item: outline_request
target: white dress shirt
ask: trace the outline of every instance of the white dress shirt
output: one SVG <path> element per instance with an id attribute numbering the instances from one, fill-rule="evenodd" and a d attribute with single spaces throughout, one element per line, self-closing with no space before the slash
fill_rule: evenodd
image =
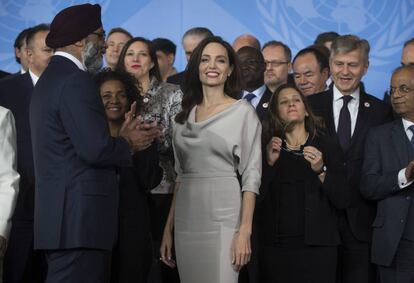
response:
<path id="1" fill-rule="evenodd" d="M 29 70 L 29 74 L 31 78 L 33 85 L 34 87 L 39 79 L 38 75 L 37 77 L 29 68 L 28 72 Z"/>
<path id="2" fill-rule="evenodd" d="M 74 56 L 66 52 L 60 51 L 56 51 L 54 54 L 54 56 L 61 56 L 66 58 L 70 60 L 75 63 L 78 68 L 84 71 L 86 71 L 86 67 L 83 64 L 83 63 Z"/>
<path id="3" fill-rule="evenodd" d="M 412 180 L 409 182 L 407 182 L 406 176 L 405 174 L 406 168 L 404 168 L 400 170 L 398 176 L 399 185 L 400 189 L 402 189 L 410 185 L 414 182 L 414 180 Z M 412 125 L 414 125 L 414 123 L 404 119 L 402 119 L 404 129 L 408 139 L 410 142 L 413 135 L 412 131 L 408 128 Z"/>
<path id="4" fill-rule="evenodd" d="M 0 106 L 0 235 L 7 239 L 10 231 L 11 217 L 13 213 L 19 188 L 19 175 L 16 170 L 16 134 L 14 118 L 11 112 L 7 109 Z"/>
<path id="5" fill-rule="evenodd" d="M 260 101 L 263 95 L 266 90 L 266 85 L 262 85 L 261 87 L 251 92 L 244 90 L 243 91 L 243 100 L 247 94 L 251 93 L 255 94 L 256 97 L 251 100 L 250 102 L 254 108 L 257 108 L 258 104 Z"/>
<path id="6" fill-rule="evenodd" d="M 350 94 L 353 98 L 353 99 L 348 102 L 348 109 L 350 113 L 351 121 L 351 138 L 354 132 L 358 114 L 359 103 L 360 99 L 360 90 L 358 87 L 354 92 Z M 333 111 L 335 126 L 336 131 L 338 130 L 339 118 L 340 112 L 343 105 L 344 100 L 342 99 L 343 95 L 336 87 L 334 84 L 333 89 Z"/>

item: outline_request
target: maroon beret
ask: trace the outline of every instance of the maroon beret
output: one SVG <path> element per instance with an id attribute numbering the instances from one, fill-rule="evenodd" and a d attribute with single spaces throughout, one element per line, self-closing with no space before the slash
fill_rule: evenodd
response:
<path id="1" fill-rule="evenodd" d="M 50 26 L 50 31 L 46 39 L 46 45 L 52 48 L 58 48 L 70 45 L 84 38 L 102 26 L 101 17 L 101 8 L 99 4 L 91 5 L 93 4 L 83 4 L 81 5 L 77 5 L 66 8 L 59 12 L 54 18 Z"/>

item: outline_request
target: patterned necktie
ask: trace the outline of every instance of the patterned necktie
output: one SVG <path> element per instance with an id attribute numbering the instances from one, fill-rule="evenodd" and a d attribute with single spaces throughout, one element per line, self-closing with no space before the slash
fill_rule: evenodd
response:
<path id="1" fill-rule="evenodd" d="M 343 101 L 343 105 L 340 111 L 338 125 L 338 130 L 337 132 L 340 144 L 344 152 L 346 152 L 347 151 L 350 144 L 351 136 L 351 118 L 350 113 L 348 108 L 348 104 L 353 98 L 352 96 L 348 95 L 342 97 Z"/>
<path id="2" fill-rule="evenodd" d="M 250 103 L 251 103 L 251 102 L 256 96 L 256 95 L 252 93 L 248 93 L 244 98 L 246 100 Z"/>
<path id="3" fill-rule="evenodd" d="M 413 135 L 410 140 L 410 142 L 413 148 L 414 148 L 414 125 L 409 126 L 408 128 L 413 134 Z"/>

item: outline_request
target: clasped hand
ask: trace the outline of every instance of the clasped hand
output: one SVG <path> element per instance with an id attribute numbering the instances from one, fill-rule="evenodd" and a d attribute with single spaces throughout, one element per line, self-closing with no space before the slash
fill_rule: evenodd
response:
<path id="1" fill-rule="evenodd" d="M 313 171 L 318 172 L 322 169 L 324 163 L 323 160 L 323 154 L 316 148 L 312 146 L 305 146 L 303 150 L 303 155 L 305 159 L 309 162 L 311 167 Z M 270 166 L 273 166 L 280 156 L 280 152 L 282 148 L 282 139 L 278 137 L 272 137 L 266 148 L 267 152 L 267 161 Z"/>
<path id="2" fill-rule="evenodd" d="M 134 102 L 131 106 L 131 110 L 125 114 L 125 120 L 120 130 L 120 136 L 124 137 L 128 141 L 131 150 L 135 152 L 143 150 L 147 148 L 152 144 L 155 139 L 159 138 L 161 134 L 161 130 L 158 126 L 158 122 L 157 120 L 151 123 L 144 123 L 142 117 L 140 116 L 135 117 L 136 103 Z"/>

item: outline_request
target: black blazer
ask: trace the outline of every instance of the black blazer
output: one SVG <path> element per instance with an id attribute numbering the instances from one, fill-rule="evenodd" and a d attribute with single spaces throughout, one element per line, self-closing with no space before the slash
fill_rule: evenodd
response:
<path id="1" fill-rule="evenodd" d="M 348 206 L 350 201 L 350 191 L 347 183 L 345 179 L 344 169 L 340 157 L 336 154 L 338 150 L 338 145 L 328 136 L 321 133 L 309 142 L 309 144 L 319 149 L 323 155 L 324 163 L 327 167 L 324 183 L 321 183 L 317 175 L 312 172 L 304 187 L 305 193 L 305 243 L 309 245 L 316 245 L 329 246 L 338 245 L 340 242 L 336 209 L 342 209 Z M 278 174 L 278 162 L 271 168 L 267 163 L 264 155 L 263 162 L 263 169 L 261 191 L 258 201 L 258 218 L 262 243 L 275 243 L 277 238 L 277 230 L 276 209 L 274 201 L 275 191 L 283 177 Z M 283 151 L 280 154 L 290 154 Z M 267 152 L 264 148 L 262 152 Z"/>
<path id="2" fill-rule="evenodd" d="M 372 233 L 371 225 L 374 219 L 376 212 L 376 203 L 365 199 L 361 196 L 359 188 L 361 178 L 362 164 L 364 156 L 365 139 L 369 129 L 375 126 L 383 124 L 392 120 L 392 112 L 391 107 L 380 100 L 366 93 L 362 86 L 360 89 L 360 98 L 358 115 L 354 132 L 352 137 L 350 146 L 348 152 L 338 151 L 342 159 L 345 166 L 347 179 L 350 185 L 352 201 L 346 212 L 350 226 L 354 236 L 361 241 L 370 242 Z M 327 132 L 334 137 L 339 144 L 334 122 L 333 111 L 333 84 L 329 90 L 321 93 L 310 96 L 308 99 L 315 114 L 322 117 L 325 121 Z"/>
<path id="3" fill-rule="evenodd" d="M 266 89 L 263 95 L 256 108 L 256 112 L 258 116 L 260 121 L 263 121 L 267 115 L 269 105 L 268 104 L 270 99 L 272 95 L 272 93 L 266 86 Z"/>
<path id="4" fill-rule="evenodd" d="M 65 57 L 54 55 L 37 83 L 33 92 L 30 108 L 30 119 L 36 180 L 36 190 L 34 224 L 34 245 L 36 249 L 55 249 L 90 248 L 111 250 L 115 242 L 118 219 L 118 185 L 115 167 L 131 166 L 131 155 L 127 141 L 122 138 L 112 138 L 110 135 L 104 108 L 99 95 L 99 91 L 90 74 L 81 70 L 71 61 Z"/>
<path id="5" fill-rule="evenodd" d="M 0 70 L 0 79 L 2 79 L 12 74 L 10 74 L 10 73 Z"/>
<path id="6" fill-rule="evenodd" d="M 186 71 L 182 71 L 167 78 L 167 82 L 173 84 L 182 86 L 183 81 L 185 72 Z"/>
<path id="7" fill-rule="evenodd" d="M 152 261 L 151 252 L 151 239 L 150 218 L 147 200 L 147 194 L 161 182 L 163 172 L 159 164 L 157 147 L 154 143 L 152 146 L 133 155 L 133 166 L 120 168 L 119 174 L 120 178 L 119 187 L 120 194 L 119 209 L 119 224 L 118 243 L 113 252 L 112 276 L 117 279 L 113 282 L 146 282 L 150 266 Z"/>
<path id="8" fill-rule="evenodd" d="M 17 170 L 20 175 L 19 192 L 13 217 L 13 221 L 33 221 L 34 205 L 34 196 L 35 178 L 33 162 L 32 145 L 29 118 L 29 109 L 30 101 L 33 89 L 33 84 L 28 71 L 24 74 L 14 75 L 7 77 L 0 81 L 0 105 L 11 110 L 15 118 L 17 138 Z"/>
<path id="9" fill-rule="evenodd" d="M 414 232 L 414 227 L 405 227 L 410 224 L 407 221 L 410 206 L 414 197 L 414 183 L 401 190 L 398 185 L 398 174 L 401 169 L 405 168 L 410 161 L 410 155 L 413 155 L 411 146 L 406 135 L 401 118 L 390 123 L 371 129 L 367 137 L 364 162 L 362 174 L 361 192 L 366 198 L 378 201 L 377 215 L 373 224 L 372 257 L 372 261 L 377 264 L 382 265 L 389 266 L 392 262 L 402 235 L 405 229 L 410 229 L 412 235 Z"/>

